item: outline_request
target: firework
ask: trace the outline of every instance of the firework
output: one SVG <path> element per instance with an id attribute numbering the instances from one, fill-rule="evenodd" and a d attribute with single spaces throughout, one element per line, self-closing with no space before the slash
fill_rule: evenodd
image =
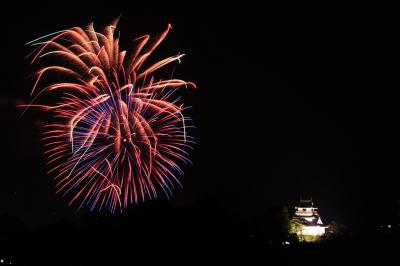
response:
<path id="1" fill-rule="evenodd" d="M 170 31 L 171 24 L 156 38 L 152 38 L 148 35 L 136 38 L 126 51 L 120 50 L 119 39 L 115 32 L 117 19 L 100 32 L 94 30 L 93 23 L 84 28 L 76 27 L 50 34 L 27 43 L 37 48 L 28 56 L 35 65 L 41 63 L 42 67 L 34 74 L 35 80 L 31 92 L 32 101 L 24 107 L 35 107 L 50 111 L 54 122 L 45 126 L 44 134 L 47 162 L 49 166 L 49 173 L 54 176 L 56 192 L 65 195 L 69 200 L 69 204 L 76 202 L 80 207 L 87 206 L 91 210 L 107 209 L 112 212 L 122 210 L 132 204 L 155 198 L 161 193 L 169 198 L 175 185 L 180 184 L 176 175 L 183 172 L 178 164 L 189 163 L 187 151 L 194 144 L 192 137 L 188 136 L 186 123 L 190 119 L 182 114 L 185 108 L 175 93 L 179 87 L 196 87 L 193 83 L 178 79 L 156 79 L 155 72 L 172 62 L 179 61 L 184 54 L 172 56 L 152 64 L 147 63 L 149 57 Z M 51 104 L 38 103 L 39 99 L 46 100 Z"/>

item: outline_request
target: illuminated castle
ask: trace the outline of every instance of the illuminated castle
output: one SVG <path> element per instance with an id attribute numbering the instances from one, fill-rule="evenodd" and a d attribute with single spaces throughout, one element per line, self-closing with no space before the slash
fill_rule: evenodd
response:
<path id="1" fill-rule="evenodd" d="M 299 236 L 320 236 L 324 234 L 327 227 L 323 225 L 323 223 L 317 211 L 318 208 L 314 207 L 312 199 L 308 200 L 304 200 L 300 199 L 299 205 L 295 207 L 295 213 L 291 221 L 292 226 L 292 230 Z"/>

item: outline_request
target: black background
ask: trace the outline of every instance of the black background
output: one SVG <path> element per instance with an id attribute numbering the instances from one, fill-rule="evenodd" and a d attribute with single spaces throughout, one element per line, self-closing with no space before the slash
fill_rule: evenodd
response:
<path id="1" fill-rule="evenodd" d="M 0 213 L 16 217 L 29 225 L 51 224 L 63 219 L 78 221 L 85 211 L 76 211 L 74 207 L 67 207 L 64 199 L 53 191 L 53 181 L 47 176 L 40 133 L 43 116 L 40 112 L 32 111 L 21 117 L 21 111 L 14 106 L 27 101 L 32 81 L 28 77 L 32 70 L 25 57 L 31 50 L 25 43 L 44 34 L 94 21 L 98 29 L 122 13 L 119 25 L 123 47 L 127 47 L 132 39 L 145 34 L 158 34 L 169 23 L 173 23 L 173 29 L 155 54 L 153 59 L 182 52 L 186 54 L 181 64 L 176 66 L 175 77 L 196 82 L 198 90 L 182 90 L 197 129 L 192 132 L 198 143 L 191 155 L 193 166 L 185 167 L 185 175 L 181 178 L 184 189 L 176 189 L 172 203 L 188 209 L 204 202 L 242 219 L 250 219 L 265 212 L 271 205 L 282 204 L 292 207 L 300 198 L 312 197 L 326 222 L 337 220 L 357 228 L 381 217 L 398 195 L 396 180 L 398 176 L 396 153 L 397 98 L 395 93 L 398 86 L 391 82 L 397 73 L 396 31 L 389 9 L 382 10 L 372 6 L 271 6 L 258 4 L 242 3 L 217 6 L 213 3 L 196 4 L 190 3 L 141 3 L 134 1 L 85 4 L 53 1 L 47 3 L 17 4 L 2 9 L 0 108 L 1 132 Z M 205 211 L 203 216 L 213 219 L 213 213 Z"/>

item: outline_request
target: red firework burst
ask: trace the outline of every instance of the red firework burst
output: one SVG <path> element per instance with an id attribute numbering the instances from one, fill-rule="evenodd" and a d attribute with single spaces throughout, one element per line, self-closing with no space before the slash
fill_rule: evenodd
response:
<path id="1" fill-rule="evenodd" d="M 189 119 L 182 114 L 185 108 L 178 98 L 174 97 L 174 92 L 180 87 L 196 86 L 192 83 L 173 78 L 155 80 L 154 72 L 172 62 L 179 61 L 183 54 L 169 57 L 143 68 L 144 63 L 169 32 L 171 24 L 164 30 L 159 37 L 152 39 L 147 35 L 135 39 L 130 50 L 121 52 L 119 45 L 119 38 L 115 38 L 114 33 L 118 20 L 115 20 L 101 32 L 96 32 L 92 23 L 84 28 L 76 27 L 50 34 L 28 43 L 37 47 L 30 55 L 32 63 L 43 59 L 45 65 L 35 73 L 36 79 L 31 92 L 32 101 L 26 107 L 36 107 L 50 111 L 56 122 L 45 126 L 44 138 L 50 173 L 54 175 L 56 182 L 56 191 L 69 197 L 69 204 L 79 201 L 79 209 L 85 204 L 91 210 L 106 209 L 113 212 L 144 200 L 156 198 L 160 190 L 170 198 L 174 184 L 180 184 L 174 173 L 183 173 L 177 162 L 188 163 L 187 151 L 194 142 L 187 134 L 185 121 Z M 52 93 L 54 104 L 36 104 L 36 100 Z M 50 65 L 44 58 L 50 58 L 56 63 Z"/>

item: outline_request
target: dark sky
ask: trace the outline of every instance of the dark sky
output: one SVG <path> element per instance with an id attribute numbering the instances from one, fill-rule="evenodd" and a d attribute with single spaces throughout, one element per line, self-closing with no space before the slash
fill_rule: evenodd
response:
<path id="1" fill-rule="evenodd" d="M 182 93 L 188 104 L 193 106 L 191 111 L 197 129 L 193 132 L 198 143 L 191 157 L 194 163 L 182 178 L 184 188 L 175 190 L 175 202 L 189 207 L 199 201 L 212 201 L 229 211 L 243 217 L 252 217 L 263 213 L 269 207 L 275 204 L 294 205 L 300 197 L 312 197 L 320 209 L 323 218 L 356 225 L 362 223 L 385 202 L 398 196 L 395 181 L 397 174 L 390 174 L 391 165 L 397 164 L 390 152 L 396 149 L 392 140 L 396 123 L 394 87 L 387 82 L 394 73 L 386 62 L 391 61 L 394 39 L 390 19 L 382 20 L 382 14 L 377 10 L 367 12 L 360 7 L 259 6 L 241 5 L 218 7 L 208 4 L 193 6 L 169 3 L 164 5 L 127 3 L 119 4 L 115 1 L 106 6 L 99 3 L 94 6 L 52 2 L 48 4 L 9 7 L 1 11 L 2 36 L 1 45 L 2 68 L 0 98 L 1 139 L 0 212 L 18 217 L 31 224 L 48 223 L 60 218 L 77 217 L 81 214 L 68 207 L 60 196 L 54 194 L 51 178 L 47 176 L 39 130 L 43 115 L 33 111 L 22 117 L 14 105 L 28 98 L 31 81 L 27 78 L 32 69 L 24 58 L 31 50 L 23 44 L 44 34 L 74 26 L 82 26 L 93 21 L 98 28 L 123 13 L 119 25 L 125 48 L 131 39 L 146 33 L 155 34 L 164 29 L 168 22 L 175 26 L 155 56 L 173 55 L 179 52 L 187 54 L 176 70 L 176 77 L 194 81 L 198 86 L 198 90 Z"/>

